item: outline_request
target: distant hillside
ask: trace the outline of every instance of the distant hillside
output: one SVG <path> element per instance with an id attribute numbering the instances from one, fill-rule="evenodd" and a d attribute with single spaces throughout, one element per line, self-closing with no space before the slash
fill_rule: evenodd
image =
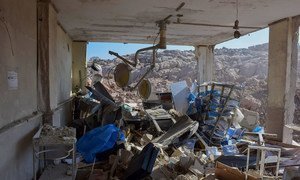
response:
<path id="1" fill-rule="evenodd" d="M 215 80 L 222 82 L 232 82 L 238 84 L 244 84 L 245 86 L 244 98 L 243 98 L 240 106 L 257 111 L 263 114 L 265 113 L 267 90 L 267 83 L 266 83 L 268 63 L 268 44 L 262 44 L 260 45 L 252 46 L 248 48 L 236 49 L 223 48 L 219 49 L 215 49 Z M 190 50 L 189 51 L 169 50 L 160 51 L 158 50 L 156 66 L 152 73 L 148 75 L 148 78 L 151 82 L 155 90 L 163 92 L 168 90 L 170 83 L 178 81 L 186 80 L 189 85 L 196 79 L 196 62 L 194 52 Z M 138 64 L 137 68 L 132 71 L 132 80 L 137 79 L 140 75 L 144 73 L 151 59 L 152 53 L 150 52 L 140 54 L 139 59 L 140 63 Z M 111 88 L 111 93 L 122 101 L 140 101 L 134 92 L 123 92 L 114 85 L 113 79 L 109 80 Z M 111 60 L 103 60 L 97 57 L 92 57 L 88 63 L 95 62 L 102 65 L 104 76 L 108 77 L 109 73 L 121 61 L 117 59 Z M 134 59 L 134 54 L 123 56 L 129 59 Z M 131 96 L 127 99 L 124 95 Z"/>

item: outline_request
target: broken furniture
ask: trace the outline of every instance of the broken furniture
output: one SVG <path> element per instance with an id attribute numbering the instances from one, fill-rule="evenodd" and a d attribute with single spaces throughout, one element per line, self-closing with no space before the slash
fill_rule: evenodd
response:
<path id="1" fill-rule="evenodd" d="M 135 155 L 129 163 L 128 167 L 125 172 L 124 176 L 125 177 L 121 179 L 136 180 L 143 178 L 144 177 L 145 177 L 151 173 L 158 154 L 160 150 L 151 143 L 148 143 L 138 155 Z"/>
<path id="2" fill-rule="evenodd" d="M 245 170 L 247 165 L 247 157 L 248 156 L 240 154 L 242 155 L 232 155 L 228 156 L 222 155 L 215 160 L 216 161 L 231 167 L 235 167 L 239 169 L 240 170 Z M 254 168 L 256 165 L 256 156 L 250 156 L 249 159 L 249 168 Z"/>
<path id="3" fill-rule="evenodd" d="M 38 179 L 36 178 L 36 168 L 37 166 L 36 161 L 41 159 L 44 164 L 44 168 L 45 168 L 47 160 L 58 161 L 66 158 L 70 156 L 72 157 L 72 179 L 74 180 L 76 176 L 76 162 L 75 158 L 76 146 L 76 132 L 74 128 L 67 127 L 61 128 L 48 125 L 43 125 L 34 136 L 32 140 L 33 142 L 33 168 L 34 180 Z M 40 179 L 48 178 L 42 175 Z M 61 153 L 62 151 L 63 155 L 59 156 L 57 154 Z M 57 147 L 59 146 L 63 146 L 63 149 Z M 46 173 L 48 172 L 43 172 Z"/>
<path id="4" fill-rule="evenodd" d="M 153 123 L 158 133 L 162 133 L 168 130 L 172 125 L 176 123 L 176 120 L 165 110 L 161 108 L 157 108 L 159 109 L 149 109 L 145 110 L 146 114 Z"/>
<path id="5" fill-rule="evenodd" d="M 249 172 L 249 164 L 250 150 L 252 149 L 257 150 L 257 153 L 261 155 L 259 159 L 257 159 L 255 160 L 259 162 L 256 167 L 257 171 L 259 168 L 259 172 L 260 178 L 269 177 L 271 176 L 266 176 L 264 175 L 266 159 L 265 156 L 267 151 L 272 151 L 277 152 L 277 162 L 275 176 L 276 180 L 278 178 L 279 164 L 280 162 L 281 150 L 280 148 L 276 148 L 263 146 L 257 146 L 249 145 L 247 151 L 247 159 L 246 174 L 246 179 L 247 179 Z M 272 176 L 271 178 L 273 178 Z"/>
<path id="6" fill-rule="evenodd" d="M 87 89 L 91 92 L 92 92 L 91 98 L 98 100 L 101 103 L 99 108 L 98 111 L 98 115 L 97 119 L 102 123 L 100 123 L 103 127 L 103 125 L 110 124 L 114 123 L 115 120 L 117 120 L 121 119 L 121 110 L 120 106 L 116 103 L 115 102 L 111 95 L 110 95 L 106 89 L 103 84 L 98 81 L 94 85 L 95 90 L 91 87 L 86 86 Z"/>
<path id="7" fill-rule="evenodd" d="M 217 162 L 216 164 L 215 171 L 215 175 L 217 179 L 228 180 L 232 180 L 237 179 L 244 180 L 245 178 L 245 173 L 244 173 L 237 168 L 235 167 L 231 167 L 220 162 Z M 250 180 L 257 180 L 260 178 L 257 178 L 249 174 L 247 178 Z"/>
<path id="8" fill-rule="evenodd" d="M 79 96 L 75 99 L 76 101 L 74 105 L 74 114 L 78 114 L 76 115 L 76 119 L 74 115 L 74 120 L 72 124 L 73 127 L 76 128 L 76 138 L 80 138 L 83 135 L 88 131 L 99 125 L 98 121 L 95 119 L 94 118 L 94 113 L 99 110 L 100 103 L 93 99 Z"/>
<path id="9" fill-rule="evenodd" d="M 265 142 L 264 137 L 275 138 L 277 138 L 277 134 L 264 133 L 260 132 L 244 132 L 245 135 L 251 136 L 255 136 L 257 137 L 257 141 L 258 145 L 263 146 L 265 146 Z"/>
<path id="10" fill-rule="evenodd" d="M 233 84 L 229 84 L 214 82 L 208 82 L 203 84 L 198 87 L 198 98 L 202 98 L 202 106 L 200 110 L 198 110 L 199 115 L 197 116 L 201 119 L 197 119 L 203 124 L 200 124 L 202 130 L 202 134 L 204 138 L 208 143 L 210 145 L 220 145 L 226 135 L 228 128 L 234 124 L 233 120 L 235 109 L 239 106 L 239 102 L 242 95 L 242 92 L 237 92 L 243 89 Z"/>
<path id="11" fill-rule="evenodd" d="M 176 122 L 167 132 L 151 141 L 154 143 L 157 143 L 163 145 L 161 146 L 166 146 L 170 144 L 176 139 L 180 138 L 182 135 L 186 134 L 186 137 L 184 138 L 190 138 L 197 130 L 199 125 L 197 121 L 194 121 L 187 116 L 185 115 L 181 117 L 179 117 L 179 118 Z"/>

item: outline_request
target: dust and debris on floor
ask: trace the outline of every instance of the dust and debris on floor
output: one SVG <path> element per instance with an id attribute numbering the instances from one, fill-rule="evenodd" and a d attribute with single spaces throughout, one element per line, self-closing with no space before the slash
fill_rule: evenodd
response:
<path id="1" fill-rule="evenodd" d="M 145 99 L 141 103 L 121 103 L 116 101 L 101 82 L 97 82 L 86 88 L 90 91 L 86 94 L 77 93 L 74 101 L 73 126 L 62 129 L 55 129 L 48 125 L 44 127 L 41 136 L 67 139 L 70 135 L 75 137 L 71 129 L 76 130 L 76 162 L 74 162 L 69 158 L 56 160 L 53 166 L 63 163 L 69 165 L 76 164 L 76 179 L 182 179 L 186 180 L 209 179 L 258 179 L 267 178 L 290 179 L 300 177 L 299 169 L 300 163 L 300 149 L 296 146 L 284 144 L 275 140 L 277 135 L 264 132 L 264 127 L 259 124 L 259 113 L 240 108 L 240 101 L 243 96 L 244 87 L 217 82 L 207 82 L 200 85 L 194 83 L 190 88 L 185 81 L 178 82 L 171 84 L 169 92 L 156 92 L 154 100 Z"/>

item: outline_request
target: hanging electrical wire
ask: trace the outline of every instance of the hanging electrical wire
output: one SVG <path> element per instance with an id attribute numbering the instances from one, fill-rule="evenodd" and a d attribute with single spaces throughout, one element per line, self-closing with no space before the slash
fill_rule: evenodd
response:
<path id="1" fill-rule="evenodd" d="M 10 34 L 6 21 L 4 17 L 0 17 L 0 21 L 4 24 L 4 26 L 9 38 L 11 50 L 12 56 L 14 56 L 14 52 L 12 44 L 11 34 Z"/>

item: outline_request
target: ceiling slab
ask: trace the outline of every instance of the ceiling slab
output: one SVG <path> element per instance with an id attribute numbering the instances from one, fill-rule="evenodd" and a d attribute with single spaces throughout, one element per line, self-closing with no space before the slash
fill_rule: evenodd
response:
<path id="1" fill-rule="evenodd" d="M 165 0 L 161 1 L 155 0 L 51 0 L 58 10 L 58 18 L 60 23 L 68 33 L 74 40 L 83 41 L 115 42 L 152 44 L 159 29 L 156 25 L 156 21 L 163 19 L 169 15 L 173 15 L 170 19 L 171 23 L 167 27 L 167 44 L 182 45 L 212 45 L 220 43 L 233 38 L 233 34 L 234 30 L 230 27 L 223 27 L 203 26 L 180 24 L 175 24 L 177 14 L 182 14 L 181 22 L 185 23 L 204 24 L 209 24 L 227 26 L 232 26 L 236 18 L 236 0 Z M 268 26 L 271 23 L 284 18 L 299 15 L 300 4 L 300 0 L 238 0 L 239 10 L 239 18 L 240 26 L 263 28 Z M 252 28 L 240 28 L 241 34 L 246 34 L 258 30 Z M 177 12 L 174 10 L 184 1 L 185 6 Z"/>

